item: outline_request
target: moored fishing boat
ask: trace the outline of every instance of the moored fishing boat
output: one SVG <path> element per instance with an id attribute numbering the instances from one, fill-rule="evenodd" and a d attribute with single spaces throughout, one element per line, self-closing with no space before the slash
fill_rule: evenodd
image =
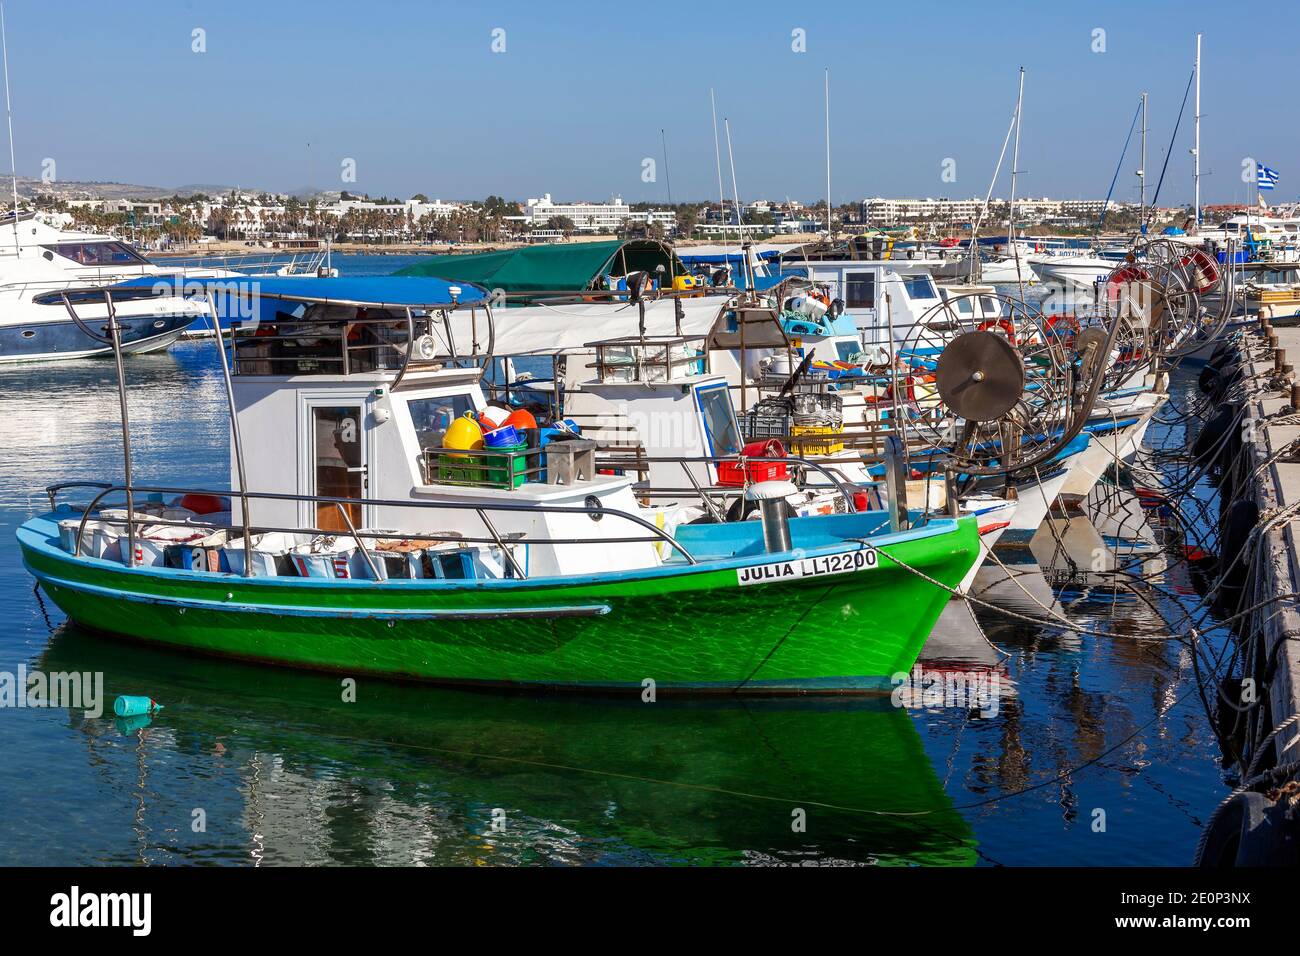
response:
<path id="1" fill-rule="evenodd" d="M 976 518 L 935 518 L 918 527 L 893 530 L 887 512 L 858 512 L 849 496 L 843 513 L 794 518 L 764 504 L 784 496 L 783 481 L 758 482 L 749 489 L 763 520 L 682 526 L 671 536 L 637 501 L 631 476 L 595 473 L 588 443 L 539 435 L 508 443 L 464 444 L 455 437 L 487 408 L 479 377 L 491 358 L 492 318 L 485 290 L 430 278 L 224 280 L 219 294 L 245 296 L 255 304 L 254 325 L 231 342 L 232 490 L 152 487 L 126 483 L 96 488 L 81 510 L 63 504 L 18 530 L 25 564 L 54 602 L 82 626 L 181 648 L 302 667 L 444 682 L 579 689 L 656 688 L 688 691 L 775 693 L 886 690 L 892 675 L 910 668 L 947 599 L 974 564 L 979 547 Z M 124 514 L 103 506 L 125 496 Z"/>

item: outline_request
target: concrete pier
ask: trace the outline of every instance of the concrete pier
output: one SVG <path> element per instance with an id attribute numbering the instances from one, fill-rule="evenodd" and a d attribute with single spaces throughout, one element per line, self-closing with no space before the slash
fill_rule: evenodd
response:
<path id="1" fill-rule="evenodd" d="M 1296 380 L 1286 356 L 1300 357 L 1300 327 L 1271 327 L 1266 322 L 1219 362 L 1222 370 L 1241 362 L 1241 383 L 1227 394 L 1245 392 L 1239 436 L 1231 436 L 1223 461 L 1235 460 L 1222 486 L 1225 494 L 1223 550 L 1239 552 L 1244 515 L 1252 515 L 1249 505 L 1230 514 L 1236 502 L 1252 502 L 1258 509 L 1257 527 L 1270 527 L 1255 546 L 1258 554 L 1248 565 L 1240 598 L 1232 603 L 1242 609 L 1263 605 L 1233 627 L 1242 652 L 1232 677 L 1244 680 L 1241 703 L 1246 721 L 1238 721 L 1228 749 L 1239 749 L 1242 780 L 1300 760 L 1300 662 L 1300 598 L 1300 519 L 1300 415 L 1294 409 L 1291 383 Z M 1221 701 L 1220 731 L 1234 721 Z M 1220 573 L 1227 573 L 1235 554 L 1221 554 Z M 1280 772 L 1275 780 L 1265 782 L 1265 791 L 1296 774 Z M 1236 523 L 1235 536 L 1228 527 Z M 1242 559 L 1249 561 L 1249 548 Z"/>

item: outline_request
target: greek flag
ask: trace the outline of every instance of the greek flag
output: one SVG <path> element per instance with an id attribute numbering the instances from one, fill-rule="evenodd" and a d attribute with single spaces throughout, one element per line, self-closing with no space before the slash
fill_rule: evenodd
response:
<path id="1" fill-rule="evenodd" d="M 1279 177 L 1277 171 L 1260 163 L 1257 163 L 1257 172 L 1256 176 L 1257 188 L 1262 191 L 1274 189 L 1278 181 Z"/>

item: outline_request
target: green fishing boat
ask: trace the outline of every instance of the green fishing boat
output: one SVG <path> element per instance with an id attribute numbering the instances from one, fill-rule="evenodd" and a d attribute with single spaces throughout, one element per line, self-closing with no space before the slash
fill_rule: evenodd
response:
<path id="1" fill-rule="evenodd" d="M 248 297 L 258 313 L 232 336 L 228 383 L 232 418 L 232 491 L 153 487 L 127 480 L 119 486 L 75 484 L 50 488 L 52 512 L 26 522 L 17 533 L 25 564 L 55 604 L 83 627 L 199 652 L 307 668 L 426 681 L 589 690 L 621 689 L 772 694 L 888 690 L 893 675 L 910 669 L 945 603 L 980 553 L 976 519 L 941 519 L 899 530 L 885 511 L 857 512 L 846 493 L 843 513 L 791 518 L 784 509 L 785 481 L 758 482 L 746 491 L 761 520 L 678 525 L 637 497 L 634 476 L 600 468 L 593 442 L 508 424 L 467 440 L 491 412 L 480 385 L 492 332 L 486 292 L 433 279 L 228 279 L 221 295 Z M 737 428 L 729 403 L 710 417 L 713 429 Z M 56 500 L 71 490 L 91 496 L 76 505 Z"/>

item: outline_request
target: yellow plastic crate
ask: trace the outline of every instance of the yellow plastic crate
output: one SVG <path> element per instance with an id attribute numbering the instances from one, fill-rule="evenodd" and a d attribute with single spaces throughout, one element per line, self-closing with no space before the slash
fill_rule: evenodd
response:
<path id="1" fill-rule="evenodd" d="M 844 449 L 844 442 L 834 440 L 841 437 L 843 433 L 830 426 L 793 425 L 791 431 L 793 453 L 798 456 L 823 455 L 838 453 Z M 817 441 L 806 440 L 810 436 L 819 436 Z"/>

